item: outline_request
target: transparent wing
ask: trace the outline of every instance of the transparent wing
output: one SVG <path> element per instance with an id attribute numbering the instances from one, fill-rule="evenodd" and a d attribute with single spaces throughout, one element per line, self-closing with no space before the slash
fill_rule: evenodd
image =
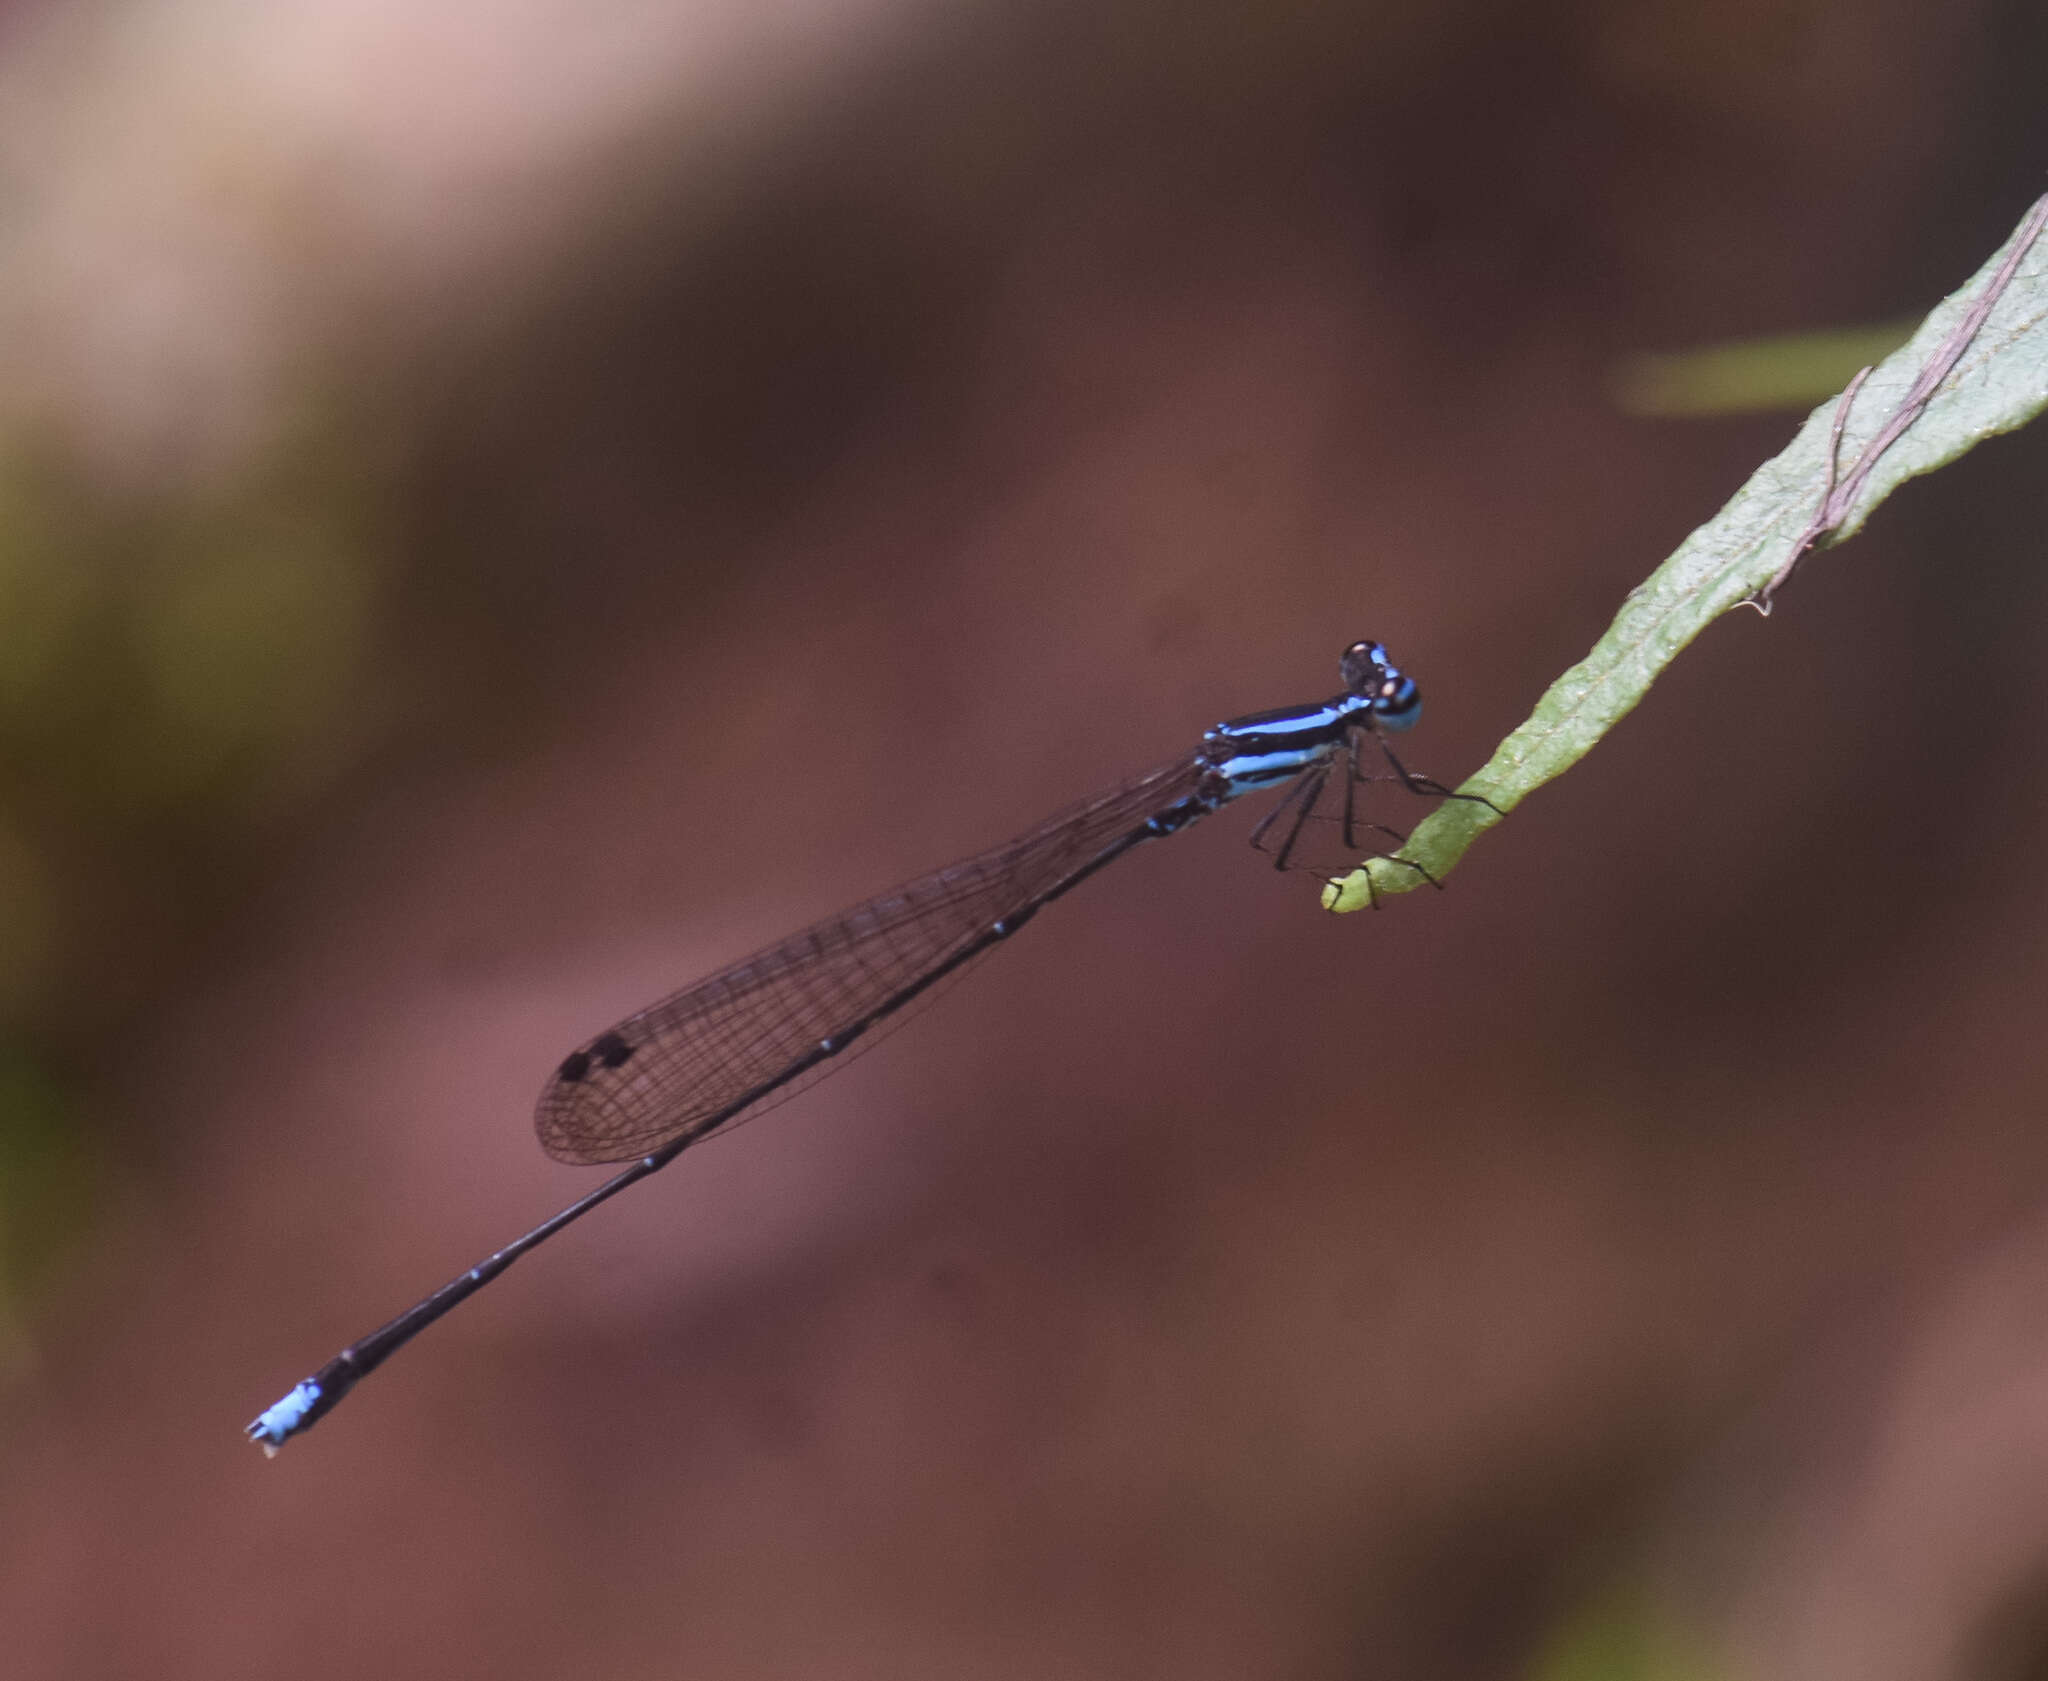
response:
<path id="1" fill-rule="evenodd" d="M 541 1094 L 534 1123 L 544 1150 L 559 1161 L 587 1164 L 628 1160 L 683 1139 L 702 1137 L 757 1107 L 797 1077 L 825 1062 L 941 975 L 992 941 L 994 924 L 1028 912 L 1130 843 L 1150 819 L 1195 794 L 1206 767 L 1191 756 L 1146 773 L 1066 810 L 1005 845 L 915 879 L 739 961 L 629 1016 L 570 1055 Z"/>

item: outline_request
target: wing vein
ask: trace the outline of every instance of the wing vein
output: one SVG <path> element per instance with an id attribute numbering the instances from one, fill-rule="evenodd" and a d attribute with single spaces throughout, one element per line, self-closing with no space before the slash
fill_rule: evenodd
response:
<path id="1" fill-rule="evenodd" d="M 707 1135 L 751 1112 L 791 1081 L 837 1054 L 821 1047 L 855 1037 L 991 940 L 993 925 L 1044 902 L 1141 837 L 1148 819 L 1194 795 L 1208 767 L 1191 755 L 1154 769 L 1062 811 L 1013 841 L 911 880 L 750 955 L 628 1016 L 569 1057 L 541 1094 L 534 1123 L 544 1149 L 558 1160 L 590 1164 L 631 1159 L 688 1137 Z"/>

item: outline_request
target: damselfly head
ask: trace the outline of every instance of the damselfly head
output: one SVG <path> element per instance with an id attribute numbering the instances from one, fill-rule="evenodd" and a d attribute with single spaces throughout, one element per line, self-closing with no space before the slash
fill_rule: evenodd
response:
<path id="1" fill-rule="evenodd" d="M 1371 714 L 1381 728 L 1398 731 L 1411 727 L 1420 717 L 1421 699 L 1416 684 L 1391 663 L 1382 644 L 1362 639 L 1346 649 L 1339 664 L 1347 691 L 1371 702 Z"/>

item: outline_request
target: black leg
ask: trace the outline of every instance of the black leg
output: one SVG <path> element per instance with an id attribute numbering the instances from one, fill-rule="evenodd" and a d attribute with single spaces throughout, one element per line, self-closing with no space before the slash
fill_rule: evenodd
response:
<path id="1" fill-rule="evenodd" d="M 1505 816 L 1503 812 L 1483 795 L 1458 793 L 1432 778 L 1410 772 L 1400 761 L 1384 738 L 1378 738 L 1383 754 L 1395 773 L 1394 778 L 1411 792 L 1422 796 L 1455 799 L 1484 804 L 1498 815 Z"/>
<path id="2" fill-rule="evenodd" d="M 1414 871 L 1433 887 L 1442 892 L 1442 883 L 1424 867 L 1411 860 L 1385 855 L 1378 855 L 1378 860 L 1408 868 Z M 1381 908 L 1378 893 L 1369 868 L 1365 869 L 1369 907 L 1375 910 Z M 1332 878 L 1333 884 L 1341 878 Z M 1366 860 L 1368 866 L 1373 860 Z"/>
<path id="3" fill-rule="evenodd" d="M 1357 758 L 1355 734 L 1347 732 L 1344 739 L 1345 775 L 1343 822 L 1343 838 L 1346 849 L 1355 849 L 1357 845 L 1355 817 L 1356 791 L 1361 778 Z"/>
<path id="4" fill-rule="evenodd" d="M 1277 852 L 1274 866 L 1276 870 L 1286 870 L 1292 852 L 1309 817 L 1319 800 L 1329 773 L 1328 767 L 1323 765 L 1302 778 L 1307 790 L 1286 839 Z"/>
<path id="5" fill-rule="evenodd" d="M 1265 851 L 1262 844 L 1264 837 L 1275 821 L 1307 791 L 1315 774 L 1311 771 L 1297 776 L 1282 797 L 1260 820 L 1251 832 L 1249 842 L 1255 850 Z"/>

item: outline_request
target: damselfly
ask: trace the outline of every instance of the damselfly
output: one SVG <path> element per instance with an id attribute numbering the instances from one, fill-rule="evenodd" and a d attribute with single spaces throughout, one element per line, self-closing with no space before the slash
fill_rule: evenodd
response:
<path id="1" fill-rule="evenodd" d="M 567 1164 L 633 1164 L 335 1357 L 246 1427 L 267 1454 L 326 1415 L 364 1375 L 523 1255 L 628 1186 L 662 1169 L 688 1148 L 767 1104 L 1025 923 L 1046 905 L 1142 842 L 1175 833 L 1249 791 L 1294 784 L 1252 832 L 1259 846 L 1283 816 L 1291 818 L 1273 856 L 1285 868 L 1332 775 L 1342 772 L 1342 823 L 1347 844 L 1357 845 L 1356 790 L 1361 781 L 1392 780 L 1418 794 L 1442 796 L 1449 790 L 1402 767 L 1383 735 L 1412 727 L 1421 711 L 1419 691 L 1374 641 L 1359 641 L 1340 658 L 1344 692 L 1325 702 L 1252 714 L 1215 725 L 1194 751 L 1072 807 L 1005 845 L 923 876 L 787 938 L 628 1017 L 566 1056 L 540 1096 L 535 1125 L 546 1153 Z M 1361 771 L 1360 737 L 1376 742 L 1392 774 Z"/>

